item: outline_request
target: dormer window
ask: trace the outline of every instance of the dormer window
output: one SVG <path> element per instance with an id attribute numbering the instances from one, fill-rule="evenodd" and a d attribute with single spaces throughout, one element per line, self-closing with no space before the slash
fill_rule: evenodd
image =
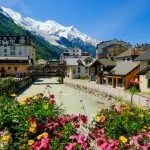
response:
<path id="1" fill-rule="evenodd" d="M 24 39 L 20 39 L 19 42 L 20 44 L 24 45 L 25 44 L 25 40 Z"/>
<path id="2" fill-rule="evenodd" d="M 14 40 L 10 40 L 9 43 L 11 45 L 15 44 L 14 43 Z"/>
<path id="3" fill-rule="evenodd" d="M 80 66 L 81 66 L 82 63 L 81 60 L 78 60 L 77 62 L 79 67 Z"/>

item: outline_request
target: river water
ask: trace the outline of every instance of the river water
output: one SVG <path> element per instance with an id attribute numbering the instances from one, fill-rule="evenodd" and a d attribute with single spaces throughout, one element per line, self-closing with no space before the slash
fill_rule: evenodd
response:
<path id="1" fill-rule="evenodd" d="M 71 114 L 86 114 L 89 118 L 89 119 L 96 115 L 102 108 L 106 108 L 110 106 L 112 103 L 112 101 L 111 101 L 91 95 L 75 89 L 68 87 L 63 84 L 54 84 L 57 83 L 57 78 L 40 78 L 35 82 L 27 89 L 21 94 L 18 96 L 18 100 L 23 100 L 25 95 L 32 96 L 42 92 L 44 95 L 48 96 L 48 90 L 46 90 L 47 83 L 48 85 L 49 83 L 51 87 L 49 91 L 50 91 L 50 93 L 55 95 L 55 99 L 57 104 L 60 105 L 62 104 L 62 106 L 66 111 L 66 113 Z"/>

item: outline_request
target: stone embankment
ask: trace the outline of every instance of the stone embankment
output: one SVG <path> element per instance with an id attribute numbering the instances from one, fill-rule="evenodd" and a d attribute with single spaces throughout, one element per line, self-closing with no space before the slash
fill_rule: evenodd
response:
<path id="1" fill-rule="evenodd" d="M 72 79 L 65 78 L 64 83 L 64 84 L 68 86 L 82 91 L 93 95 L 98 97 L 108 99 L 108 100 L 113 98 L 114 99 L 128 103 L 132 102 L 131 101 L 131 97 L 133 100 L 133 102 L 135 105 L 142 106 L 149 108 L 150 104 L 150 98 L 148 97 L 143 96 L 139 94 L 134 94 L 133 99 L 132 96 L 129 92 L 119 89 L 108 86 L 96 84 L 97 83 L 90 82 L 87 80 Z"/>

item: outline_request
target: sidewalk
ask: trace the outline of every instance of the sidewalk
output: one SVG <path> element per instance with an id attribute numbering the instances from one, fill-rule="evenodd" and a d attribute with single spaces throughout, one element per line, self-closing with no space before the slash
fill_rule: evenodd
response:
<path id="1" fill-rule="evenodd" d="M 129 101 L 130 103 L 131 99 L 131 94 L 126 91 L 125 91 L 121 89 L 114 88 L 110 86 L 108 86 L 97 84 L 96 83 L 92 81 L 90 82 L 87 80 L 73 79 L 65 78 L 64 81 L 64 83 L 76 84 L 81 85 L 94 89 L 98 91 L 101 91 L 109 94 L 113 96 L 117 96 L 121 97 L 125 100 Z M 141 105 L 148 108 L 150 107 L 150 98 L 149 94 L 147 97 L 147 95 L 139 94 L 135 94 L 133 97 L 133 103 L 138 104 L 136 105 Z"/>

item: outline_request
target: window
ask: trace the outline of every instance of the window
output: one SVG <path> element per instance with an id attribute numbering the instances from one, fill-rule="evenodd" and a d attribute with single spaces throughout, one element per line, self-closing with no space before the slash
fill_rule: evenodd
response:
<path id="1" fill-rule="evenodd" d="M 4 67 L 1 67 L 2 71 L 6 70 L 4 68 Z"/>
<path id="2" fill-rule="evenodd" d="M 130 58 L 127 58 L 127 61 L 130 61 Z"/>
<path id="3" fill-rule="evenodd" d="M 81 69 L 80 71 L 80 67 L 78 67 L 78 73 L 80 73 Z"/>
<path id="4" fill-rule="evenodd" d="M 148 88 L 150 88 L 150 79 L 148 79 Z"/>
<path id="5" fill-rule="evenodd" d="M 22 39 L 18 42 L 23 45 L 25 44 L 25 40 Z"/>
<path id="6" fill-rule="evenodd" d="M 7 49 L 4 49 L 4 52 L 7 53 Z"/>
<path id="7" fill-rule="evenodd" d="M 88 68 L 86 66 L 85 71 L 85 73 L 88 73 Z"/>
<path id="8" fill-rule="evenodd" d="M 8 67 L 8 70 L 12 69 L 10 68 L 12 67 Z"/>
<path id="9" fill-rule="evenodd" d="M 10 54 L 12 56 L 16 55 L 15 54 L 15 51 L 11 51 Z"/>
<path id="10" fill-rule="evenodd" d="M 17 71 L 17 67 L 14 67 L 14 70 Z"/>
<path id="11" fill-rule="evenodd" d="M 4 47 L 7 47 L 7 44 L 4 44 Z"/>
<path id="12" fill-rule="evenodd" d="M 85 73 L 88 73 L 88 67 L 85 68 Z"/>
<path id="13" fill-rule="evenodd" d="M 108 85 L 112 85 L 112 78 L 108 78 Z"/>
<path id="14" fill-rule="evenodd" d="M 22 55 L 22 53 L 23 52 L 19 51 L 19 55 Z"/>
<path id="15" fill-rule="evenodd" d="M 123 85 L 123 79 L 118 79 L 118 87 L 122 87 Z"/>
<path id="16" fill-rule="evenodd" d="M 7 54 L 4 54 L 5 57 L 7 57 Z"/>
<path id="17" fill-rule="evenodd" d="M 75 68 L 73 68 L 73 74 L 75 74 Z"/>
<path id="18" fill-rule="evenodd" d="M 13 39 L 12 41 L 11 39 L 9 42 L 10 45 L 13 45 L 14 43 Z"/>

